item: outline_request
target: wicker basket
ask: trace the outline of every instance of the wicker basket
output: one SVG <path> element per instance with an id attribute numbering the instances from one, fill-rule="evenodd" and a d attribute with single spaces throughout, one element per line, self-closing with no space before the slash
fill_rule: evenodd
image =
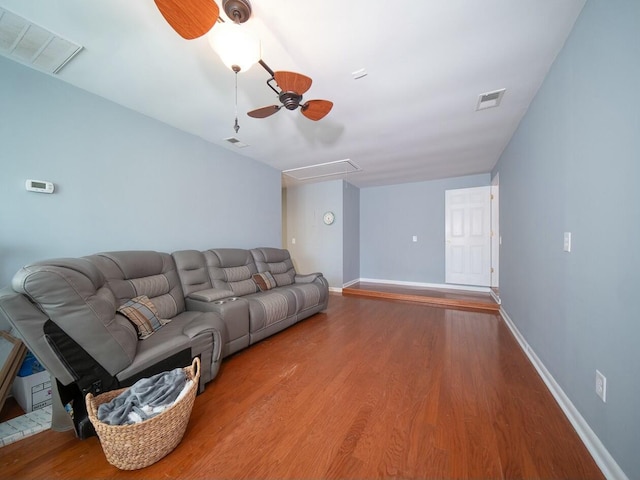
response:
<path id="1" fill-rule="evenodd" d="M 89 418 L 97 433 L 106 457 L 109 463 L 122 470 L 133 470 L 143 468 L 156 462 L 172 451 L 180 442 L 185 432 L 197 392 L 200 374 L 200 360 L 196 356 L 191 366 L 183 368 L 188 378 L 194 382 L 185 396 L 179 401 L 160 414 L 145 421 L 129 425 L 111 425 L 101 422 L 97 417 L 98 406 L 111 400 L 127 389 L 121 389 L 104 393 L 94 397 L 89 393 L 86 397 L 86 405 Z"/>

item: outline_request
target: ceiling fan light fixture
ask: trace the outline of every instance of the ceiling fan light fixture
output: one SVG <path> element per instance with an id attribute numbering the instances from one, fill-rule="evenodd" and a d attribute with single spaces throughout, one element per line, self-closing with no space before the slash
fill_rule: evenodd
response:
<path id="1" fill-rule="evenodd" d="M 246 71 L 261 59 L 261 46 L 260 41 L 250 30 L 237 24 L 222 23 L 215 26 L 208 35 L 208 40 L 211 47 L 218 55 L 226 66 L 234 71 Z"/>

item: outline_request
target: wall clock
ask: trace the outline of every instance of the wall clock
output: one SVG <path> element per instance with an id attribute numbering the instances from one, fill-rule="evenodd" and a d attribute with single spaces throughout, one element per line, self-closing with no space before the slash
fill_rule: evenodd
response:
<path id="1" fill-rule="evenodd" d="M 328 211 L 324 214 L 323 218 L 323 222 L 327 225 L 330 225 L 334 223 L 335 219 L 335 216 L 333 212 L 329 211 Z"/>

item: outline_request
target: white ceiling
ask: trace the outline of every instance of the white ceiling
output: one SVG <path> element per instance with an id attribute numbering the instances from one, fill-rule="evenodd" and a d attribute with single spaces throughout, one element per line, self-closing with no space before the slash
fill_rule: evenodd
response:
<path id="1" fill-rule="evenodd" d="M 309 121 L 297 111 L 283 110 L 263 120 L 247 117 L 248 110 L 278 103 L 275 93 L 264 83 L 270 76 L 258 65 L 238 75 L 239 133 L 234 133 L 234 76 L 210 48 L 206 37 L 185 41 L 165 21 L 152 0 L 0 0 L 0 6 L 84 47 L 55 77 L 225 148 L 283 170 L 349 158 L 363 170 L 348 175 L 347 181 L 360 187 L 418 181 L 489 172 L 503 151 L 571 30 L 586 0 L 349 0 L 252 0 L 253 17 L 241 27 L 253 30 L 261 39 L 264 60 L 272 69 L 296 71 L 311 77 L 314 83 L 304 99 L 331 99 L 335 105 L 330 114 L 318 122 Z M 475 111 L 479 94 L 503 88 L 507 89 L 499 108 Z M 239 150 L 222 139 L 233 137 L 250 146 Z M 351 73 L 365 67 L 368 75 L 355 81 Z"/>

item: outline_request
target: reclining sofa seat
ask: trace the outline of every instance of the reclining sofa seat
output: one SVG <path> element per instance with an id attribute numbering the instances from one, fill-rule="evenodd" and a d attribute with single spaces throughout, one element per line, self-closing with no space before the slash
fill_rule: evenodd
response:
<path id="1" fill-rule="evenodd" d="M 68 426 L 63 405 L 73 400 L 74 427 L 81 438 L 91 435 L 92 430 L 84 408 L 84 395 L 90 391 L 95 393 L 133 384 L 137 379 L 169 369 L 187 365 L 193 357 L 200 356 L 202 361 L 200 389 L 217 374 L 221 357 L 223 323 L 219 316 L 211 312 L 186 311 L 183 296 L 174 261 L 169 254 L 149 251 L 103 253 L 81 258 L 59 259 L 35 263 L 18 270 L 12 281 L 13 293 L 5 288 L 0 295 L 0 311 L 21 335 L 26 344 L 56 380 L 52 424 L 60 430 Z M 172 320 L 148 338 L 139 341 L 135 327 L 116 309 L 128 300 L 139 295 L 147 295 L 157 308 L 160 317 Z"/>
<path id="2" fill-rule="evenodd" d="M 288 250 L 273 248 L 258 248 L 250 250 L 259 272 L 268 272 L 272 274 L 278 287 L 287 286 L 295 295 L 298 308 L 297 321 L 301 320 L 325 309 L 328 304 L 328 283 L 321 273 L 317 272 L 305 275 L 297 274 Z"/>
<path id="3" fill-rule="evenodd" d="M 200 382 L 200 391 L 204 391 L 204 385 L 216 377 L 221 359 L 221 347 L 225 340 L 221 333 L 225 326 L 218 315 L 186 310 L 183 293 L 179 280 L 174 260 L 169 254 L 150 251 L 129 251 L 104 253 L 86 257 L 102 271 L 109 287 L 116 297 L 118 307 L 135 296 L 146 295 L 156 307 L 161 318 L 172 320 L 148 338 L 137 342 L 137 350 L 135 358 L 127 368 L 118 373 L 117 378 L 122 380 L 134 377 L 140 378 L 140 373 L 148 369 L 166 357 L 188 349 L 191 353 L 187 363 L 177 366 L 185 366 L 196 356 L 200 356 L 202 368 Z M 115 317 L 122 317 L 116 311 Z M 127 320 L 128 328 L 133 326 Z"/>
<path id="4" fill-rule="evenodd" d="M 81 439 L 94 434 L 86 414 L 83 398 L 87 392 L 97 393 L 130 385 L 140 378 L 173 368 L 188 365 L 195 356 L 201 357 L 200 392 L 216 375 L 222 358 L 328 307 L 328 283 L 320 273 L 297 275 L 287 250 L 263 248 L 253 250 L 227 249 L 176 252 L 171 254 L 149 251 L 109 252 L 78 258 L 55 259 L 34 263 L 23 268 L 14 275 L 11 287 L 0 289 L 0 324 L 11 325 L 52 376 L 53 404 L 52 429 L 63 430 L 73 427 Z M 124 303 L 139 295 L 146 295 L 156 307 L 160 317 L 172 320 L 143 341 L 139 340 L 136 329 L 117 309 Z M 272 273 L 277 286 L 263 292 L 259 291 L 252 276 L 259 271 Z M 73 422 L 63 407 L 70 402 L 74 404 Z"/>
<path id="5" fill-rule="evenodd" d="M 212 311 L 220 314 L 224 321 L 224 334 L 227 342 L 223 347 L 223 356 L 227 356 L 249 346 L 250 342 L 249 327 L 249 302 L 240 296 L 255 292 L 257 288 L 252 276 L 257 271 L 250 253 L 245 249 L 224 249 L 200 251 L 194 250 L 185 250 L 172 253 L 185 296 L 187 309 L 195 311 Z"/>
<path id="6" fill-rule="evenodd" d="M 321 273 L 306 275 L 297 275 L 287 249 L 265 248 L 250 250 L 225 248 L 202 251 L 190 250 L 179 251 L 172 254 L 177 266 L 188 310 L 213 311 L 220 314 L 227 328 L 226 332 L 228 341 L 223 350 L 223 356 L 227 356 L 290 326 L 300 320 L 325 309 L 328 303 L 328 283 Z M 254 273 L 271 272 L 278 286 L 261 292 L 253 278 Z"/>

